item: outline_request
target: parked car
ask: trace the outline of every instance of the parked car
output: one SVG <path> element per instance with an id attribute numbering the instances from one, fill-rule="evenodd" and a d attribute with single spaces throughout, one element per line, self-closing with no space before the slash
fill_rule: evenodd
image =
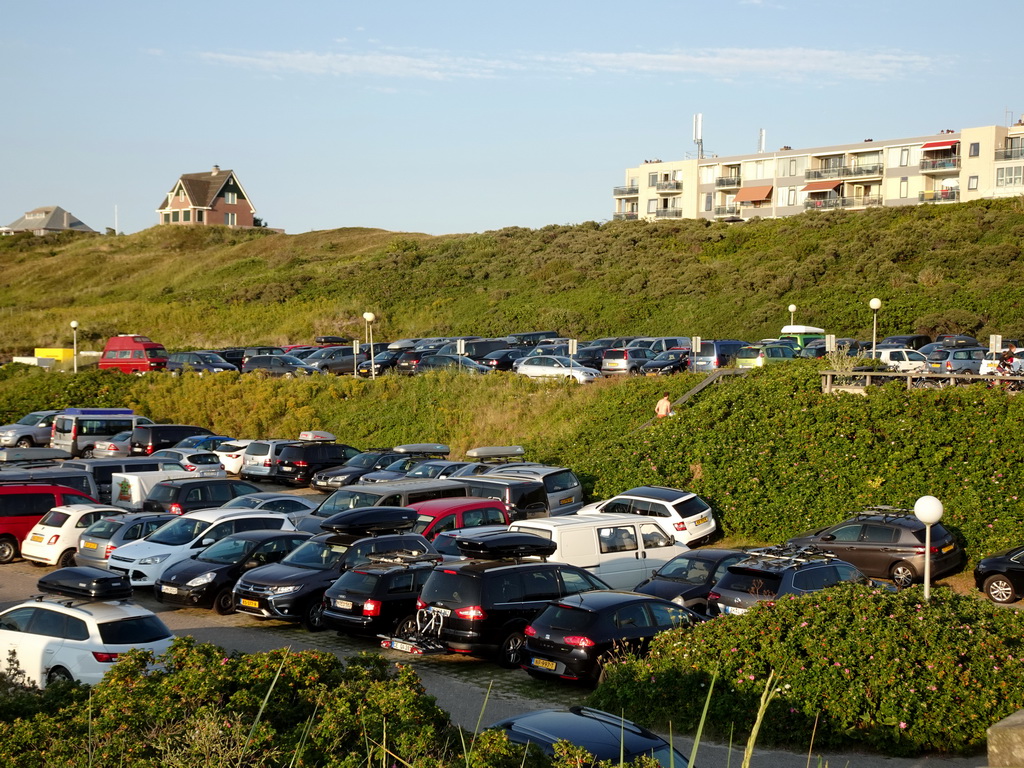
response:
<path id="1" fill-rule="evenodd" d="M 507 371 L 511 371 L 515 362 L 526 355 L 526 349 L 522 348 L 509 348 L 497 350 L 483 357 L 480 362 L 493 370 Z"/>
<path id="2" fill-rule="evenodd" d="M 340 466 L 315 472 L 310 486 L 320 491 L 329 493 L 343 486 L 355 483 L 366 474 L 385 469 L 396 461 L 412 457 L 425 459 L 446 456 L 451 452 L 447 445 L 429 443 L 402 444 L 389 450 L 379 450 L 365 451 L 351 458 Z"/>
<path id="3" fill-rule="evenodd" d="M 699 496 L 689 491 L 659 486 L 641 486 L 624 491 L 608 500 L 592 503 L 581 508 L 580 513 L 593 512 L 626 513 L 658 518 L 673 532 L 677 542 L 689 545 L 708 540 L 717 531 L 717 522 L 709 504 Z"/>
<path id="4" fill-rule="evenodd" d="M 187 449 L 170 448 L 157 451 L 150 454 L 150 458 L 178 463 L 185 471 L 194 473 L 198 476 L 207 477 L 226 477 L 226 473 L 217 455 L 211 451 Z"/>
<path id="5" fill-rule="evenodd" d="M 169 449 L 185 438 L 196 435 L 213 435 L 212 431 L 206 428 L 193 425 L 167 424 L 150 424 L 138 425 L 132 430 L 131 445 L 131 455 L 149 455 L 161 449 Z"/>
<path id="6" fill-rule="evenodd" d="M 867 576 L 892 580 L 897 587 L 904 588 L 922 580 L 925 560 L 925 525 L 911 511 L 887 507 L 875 507 L 837 524 L 814 529 L 786 541 L 787 545 L 797 547 L 813 547 L 823 552 L 830 553 L 855 566 Z M 932 575 L 936 578 L 959 569 L 966 559 L 963 549 L 950 532 L 940 524 L 934 524 L 931 533 L 932 551 L 930 555 Z"/>
<path id="7" fill-rule="evenodd" d="M 93 523 L 80 534 L 78 548 L 75 555 L 75 565 L 102 568 L 107 568 L 109 555 L 121 545 L 144 538 L 167 522 L 177 518 L 169 513 L 140 513 L 105 515 Z"/>
<path id="8" fill-rule="evenodd" d="M 359 363 L 356 368 L 356 375 L 365 378 L 369 378 L 372 376 L 379 376 L 394 370 L 402 353 L 400 350 L 385 349 L 374 356 L 372 360 L 365 360 Z"/>
<path id="9" fill-rule="evenodd" d="M 11 424 L 0 426 L 0 446 L 25 448 L 36 447 L 47 447 L 50 443 L 52 427 L 55 416 L 61 411 L 55 410 L 44 410 L 30 413 Z"/>
<path id="10" fill-rule="evenodd" d="M 442 459 L 428 459 L 419 462 L 404 475 L 404 479 L 446 479 L 469 463 L 464 461 L 454 461 Z"/>
<path id="11" fill-rule="evenodd" d="M 247 374 L 256 373 L 262 375 L 274 377 L 289 378 L 312 375 L 324 372 L 322 368 L 314 367 L 309 359 L 302 360 L 293 356 L 280 354 L 282 355 L 259 355 L 251 357 L 245 360 L 240 371 Z"/>
<path id="12" fill-rule="evenodd" d="M 205 509 L 186 515 L 176 517 L 142 539 L 123 544 L 111 553 L 107 566 L 111 571 L 127 576 L 133 586 L 153 586 L 166 567 L 176 562 L 186 559 L 229 535 L 243 531 L 268 529 L 291 531 L 294 527 L 285 515 L 277 513 L 241 510 Z"/>
<path id="13" fill-rule="evenodd" d="M 1024 546 L 1017 546 L 980 560 L 973 572 L 976 588 L 984 592 L 989 599 L 997 603 L 1013 603 L 1024 594 Z"/>
<path id="14" fill-rule="evenodd" d="M 153 424 L 152 420 L 146 417 L 137 415 L 130 409 L 120 408 L 69 408 L 56 415 L 53 423 L 50 447 L 66 451 L 74 457 L 90 456 L 95 444 L 126 430 L 133 430 L 137 426 Z"/>
<path id="15" fill-rule="evenodd" d="M 365 483 L 390 482 L 406 478 L 408 473 L 425 461 L 421 456 L 407 456 L 396 460 L 383 469 L 367 473 L 361 476 L 358 481 L 359 484 Z M 432 479 L 428 477 L 423 479 Z"/>
<path id="16" fill-rule="evenodd" d="M 108 339 L 98 362 L 99 369 L 115 369 L 127 374 L 142 374 L 166 369 L 169 355 L 163 345 L 152 341 L 149 337 L 131 334 L 121 334 Z"/>
<path id="17" fill-rule="evenodd" d="M 658 597 L 625 591 L 598 590 L 566 596 L 550 603 L 525 629 L 526 640 L 521 665 L 531 676 L 598 683 L 603 671 L 603 660 L 610 654 L 626 652 L 637 655 L 645 655 L 654 636 L 670 629 L 693 626 L 707 619 L 683 607 Z"/>
<path id="18" fill-rule="evenodd" d="M 440 534 L 450 531 L 474 532 L 464 529 L 476 529 L 482 526 L 491 526 L 498 525 L 507 527 L 511 520 L 509 515 L 503 504 L 491 499 L 482 499 L 454 497 L 435 499 L 412 503 L 408 506 L 417 512 L 417 519 L 411 530 L 432 541 Z"/>
<path id="19" fill-rule="evenodd" d="M 422 374 L 430 371 L 447 370 L 476 374 L 490 373 L 492 369 L 467 357 L 455 355 L 444 355 L 435 353 L 421 357 L 419 363 L 416 367 L 416 374 Z"/>
<path id="20" fill-rule="evenodd" d="M 319 499 L 285 492 L 259 492 L 238 496 L 221 505 L 220 509 L 247 509 L 277 512 L 285 515 L 294 523 L 299 519 L 308 515 L 319 505 Z"/>
<path id="21" fill-rule="evenodd" d="M 636 592 L 658 596 L 703 615 L 708 614 L 708 595 L 729 566 L 748 558 L 745 550 L 701 548 L 679 554 L 633 588 Z"/>
<path id="22" fill-rule="evenodd" d="M 528 356 L 520 360 L 515 372 L 531 378 L 542 378 L 581 383 L 589 383 L 601 378 L 601 373 L 578 362 L 567 356 L 553 355 L 541 355 L 537 356 Z"/>
<path id="23" fill-rule="evenodd" d="M 492 353 L 508 348 L 507 338 L 476 338 L 474 339 L 464 340 L 464 350 L 461 355 L 477 362 L 481 362 Z M 454 341 L 447 344 L 438 349 L 437 354 L 442 355 L 460 355 L 458 349 L 459 341 Z"/>
<path id="24" fill-rule="evenodd" d="M 127 430 L 118 433 L 105 440 L 97 441 L 94 445 L 91 451 L 91 456 L 94 458 L 126 457 L 131 455 L 131 440 L 132 430 Z"/>
<path id="25" fill-rule="evenodd" d="M 225 435 L 194 435 L 184 438 L 172 446 L 173 449 L 191 449 L 203 451 L 215 451 L 223 443 L 229 443 L 233 439 Z"/>
<path id="26" fill-rule="evenodd" d="M 627 343 L 625 348 L 640 347 L 648 349 L 657 356 L 668 349 L 685 347 L 688 348 L 691 342 L 690 337 L 681 336 L 679 337 L 639 337 Z"/>
<path id="27" fill-rule="evenodd" d="M 174 638 L 171 632 L 155 614 L 140 605 L 122 601 L 113 602 L 103 596 L 84 602 L 80 599 L 69 600 L 65 592 L 60 597 L 27 600 L 0 613 L 0 649 L 16 655 L 18 663 L 29 681 L 43 687 L 58 681 L 77 681 L 92 685 L 98 684 L 120 655 L 134 649 L 148 650 L 158 657 L 169 649 Z M 74 580 L 109 578 L 109 572 L 85 568 L 65 569 L 54 572 L 53 576 L 69 575 Z M 124 597 L 123 579 L 116 579 L 117 595 Z M 41 591 L 53 590 L 40 581 Z"/>
<path id="28" fill-rule="evenodd" d="M 369 360 L 371 356 L 361 350 L 358 355 L 354 354 L 352 345 L 327 347 L 311 354 L 305 358 L 304 363 L 309 366 L 323 373 L 331 373 L 337 375 L 354 375 L 358 365 Z"/>
<path id="29" fill-rule="evenodd" d="M 259 487 L 242 481 L 225 478 L 167 479 L 156 484 L 147 496 L 143 505 L 143 510 L 181 515 L 200 509 L 217 507 L 238 496 L 259 492 Z"/>
<path id="30" fill-rule="evenodd" d="M 225 537 L 187 559 L 181 560 L 165 568 L 154 585 L 154 596 L 159 602 L 184 607 L 207 607 L 222 615 L 234 613 L 234 599 L 232 591 L 239 578 L 253 568 L 278 562 L 311 537 L 306 532 L 265 529 L 239 532 Z"/>
<path id="31" fill-rule="evenodd" d="M 38 565 L 69 567 L 75 565 L 75 556 L 79 543 L 79 536 L 95 521 L 106 516 L 119 514 L 122 510 L 116 507 L 102 506 L 91 504 L 71 504 L 55 507 L 47 512 L 31 530 L 21 543 L 21 554 L 24 559 Z"/>
<path id="32" fill-rule="evenodd" d="M 743 347 L 736 352 L 734 363 L 737 368 L 754 368 L 793 360 L 799 357 L 798 351 L 794 346 L 778 343 L 762 345 L 750 345 Z"/>
<path id="33" fill-rule="evenodd" d="M 881 340 L 878 344 L 878 349 L 887 348 L 897 348 L 917 350 L 926 345 L 932 342 L 931 336 L 922 334 L 907 334 L 899 335 L 889 336 Z"/>
<path id="34" fill-rule="evenodd" d="M 830 554 L 813 549 L 788 546 L 751 549 L 747 558 L 729 566 L 708 596 L 709 614 L 744 614 L 758 602 L 775 600 L 787 595 L 800 596 L 842 583 L 870 584 L 869 580 L 854 566 Z"/>
<path id="35" fill-rule="evenodd" d="M 557 467 L 523 462 L 519 463 L 497 465 L 485 473 L 485 477 L 498 476 L 526 478 L 536 478 L 543 482 L 547 496 L 547 505 L 550 515 L 563 515 L 572 514 L 580 510 L 583 506 L 582 486 L 579 479 L 573 471 L 565 467 Z"/>
<path id="36" fill-rule="evenodd" d="M 982 362 L 988 350 L 980 346 L 944 346 L 935 349 L 927 355 L 928 370 L 932 373 L 948 373 L 979 374 Z"/>
<path id="37" fill-rule="evenodd" d="M 404 350 L 398 359 L 394 369 L 397 373 L 405 375 L 412 375 L 416 373 L 420 362 L 423 357 L 431 355 L 434 350 L 422 348 L 413 348 L 415 349 Z"/>
<path id="38" fill-rule="evenodd" d="M 548 339 L 558 338 L 560 335 L 555 331 L 534 331 L 532 332 L 519 332 L 510 334 L 505 338 L 509 346 L 514 347 L 533 347 Z"/>
<path id="39" fill-rule="evenodd" d="M 0 564 L 12 562 L 20 553 L 20 544 L 45 514 L 55 507 L 76 504 L 96 504 L 96 499 L 73 488 L 61 485 L 38 482 L 34 483 L 0 482 Z"/>
<path id="40" fill-rule="evenodd" d="M 232 371 L 238 371 L 238 367 L 224 359 L 215 353 L 195 352 L 179 352 L 169 354 L 166 369 L 173 375 L 179 375 L 186 370 L 202 375 L 206 373 L 216 373 Z"/>
<path id="41" fill-rule="evenodd" d="M 899 372 L 926 372 L 929 367 L 927 358 L 916 350 L 909 348 L 884 347 L 880 345 L 876 350 L 867 352 L 867 358 L 879 360 L 891 370 Z"/>
<path id="42" fill-rule="evenodd" d="M 350 459 L 360 454 L 360 450 L 350 445 L 321 441 L 299 441 L 282 445 L 271 466 L 270 479 L 276 482 L 299 486 L 308 485 L 316 473 L 322 470 L 342 465 Z"/>
<path id="43" fill-rule="evenodd" d="M 680 348 L 666 350 L 658 354 L 654 359 L 647 362 L 641 367 L 641 374 L 648 376 L 669 375 L 686 371 L 689 364 L 689 349 Z"/>
<path id="44" fill-rule="evenodd" d="M 643 365 L 657 356 L 646 348 L 636 347 L 628 348 L 609 349 L 604 352 L 601 372 L 606 376 L 615 375 L 638 375 Z"/>
<path id="45" fill-rule="evenodd" d="M 700 348 L 691 350 L 690 357 L 690 370 L 697 372 L 707 372 L 734 366 L 739 352 L 743 347 L 748 346 L 747 342 L 736 339 L 702 339 Z"/>
<path id="46" fill-rule="evenodd" d="M 554 756 L 556 742 L 565 741 L 584 749 L 598 760 L 611 760 L 617 765 L 627 765 L 642 756 L 651 757 L 664 768 L 685 768 L 689 760 L 662 738 L 649 730 L 620 716 L 583 706 L 572 706 L 566 710 L 546 709 L 529 712 L 493 723 L 488 728 L 502 731 L 513 744 L 535 744 L 547 756 Z"/>
<path id="47" fill-rule="evenodd" d="M 522 520 L 548 516 L 550 512 L 548 505 L 548 492 L 542 479 L 536 477 L 492 475 L 488 474 L 467 476 L 453 475 L 450 480 L 457 481 L 468 488 L 467 495 L 480 498 L 497 499 L 503 503 L 513 520 Z M 467 465 L 466 469 L 473 465 Z"/>
<path id="48" fill-rule="evenodd" d="M 222 443 L 214 450 L 228 474 L 237 475 L 240 473 L 244 456 L 245 449 L 254 440 L 246 439 L 235 439 L 228 442 Z"/>
<path id="49" fill-rule="evenodd" d="M 269 480 L 273 472 L 277 460 L 285 446 L 299 444 L 298 440 L 278 439 L 268 439 L 266 440 L 251 440 L 245 447 L 239 471 L 240 477 L 244 480 L 253 480 L 258 481 Z"/>

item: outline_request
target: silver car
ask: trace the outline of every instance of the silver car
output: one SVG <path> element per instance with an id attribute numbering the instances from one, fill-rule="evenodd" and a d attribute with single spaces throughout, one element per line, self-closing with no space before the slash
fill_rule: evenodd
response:
<path id="1" fill-rule="evenodd" d="M 979 374 L 981 366 L 987 352 L 986 348 L 980 346 L 972 347 L 964 347 L 945 346 L 934 349 L 927 355 L 927 371 L 931 373 L 946 373 Z"/>
<path id="2" fill-rule="evenodd" d="M 583 383 L 591 382 L 601 378 L 601 374 L 593 369 L 585 366 L 566 356 L 550 355 L 541 355 L 523 358 L 516 372 L 531 378 L 543 378 L 567 380 Z"/>
<path id="3" fill-rule="evenodd" d="M 53 410 L 45 410 L 30 413 L 12 424 L 0 426 L 0 446 L 25 448 L 34 447 L 45 447 L 49 445 L 53 421 L 59 411 Z"/>

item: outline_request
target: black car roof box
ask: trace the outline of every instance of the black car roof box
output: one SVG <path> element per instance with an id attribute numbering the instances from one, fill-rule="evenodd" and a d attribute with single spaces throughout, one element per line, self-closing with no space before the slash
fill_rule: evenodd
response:
<path id="1" fill-rule="evenodd" d="M 558 545 L 553 541 L 537 535 L 524 532 L 500 531 L 476 536 L 464 536 L 456 539 L 456 545 L 461 554 L 467 557 L 478 559 L 516 559 L 526 557 L 550 557 L 555 551 Z"/>
<path id="2" fill-rule="evenodd" d="M 92 567 L 68 567 L 56 570 L 40 578 L 37 583 L 37 588 L 44 593 L 91 600 L 114 600 L 130 598 L 132 594 L 132 588 L 129 580 L 126 576 L 113 574 L 108 570 Z"/>
<path id="3" fill-rule="evenodd" d="M 324 530 L 340 534 L 371 536 L 396 533 L 411 530 L 419 515 L 416 510 L 404 507 L 372 506 L 374 507 L 359 507 L 340 512 L 325 519 L 320 525 Z"/>

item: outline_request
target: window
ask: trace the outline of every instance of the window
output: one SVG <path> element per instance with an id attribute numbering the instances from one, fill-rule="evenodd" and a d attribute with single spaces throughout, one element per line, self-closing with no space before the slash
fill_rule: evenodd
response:
<path id="1" fill-rule="evenodd" d="M 658 206 L 658 202 L 655 198 L 650 200 L 648 200 L 647 213 L 652 214 L 657 212 Z"/>
<path id="2" fill-rule="evenodd" d="M 163 216 L 163 223 L 165 224 L 170 223 L 170 214 L 168 213 L 164 213 Z"/>
<path id="3" fill-rule="evenodd" d="M 227 226 L 236 226 L 236 214 L 232 212 L 233 213 L 224 213 L 224 224 Z"/>
<path id="4" fill-rule="evenodd" d="M 204 212 L 201 210 L 196 212 L 196 222 L 199 223 L 203 223 L 204 221 Z"/>
<path id="5" fill-rule="evenodd" d="M 909 182 L 908 177 L 902 177 L 900 181 L 899 192 L 899 198 L 907 198 L 909 195 Z"/>
<path id="6" fill-rule="evenodd" d="M 899 166 L 905 167 L 909 165 L 910 152 L 910 148 L 902 148 L 900 151 L 900 155 Z"/>
<path id="7" fill-rule="evenodd" d="M 189 210 L 185 210 L 183 211 L 182 212 L 182 221 L 185 222 L 190 222 L 191 211 Z"/>
<path id="8" fill-rule="evenodd" d="M 233 192 L 226 192 L 224 197 L 227 204 L 232 204 L 232 205 L 237 203 L 237 193 Z"/>
<path id="9" fill-rule="evenodd" d="M 978 175 L 974 175 L 969 177 L 968 182 L 968 190 L 978 190 Z"/>
<path id="10" fill-rule="evenodd" d="M 796 187 L 789 187 L 787 197 L 787 205 L 791 206 L 796 205 Z"/>
<path id="11" fill-rule="evenodd" d="M 708 212 L 712 211 L 713 207 L 713 193 L 706 193 L 705 196 L 704 207 L 704 211 Z"/>
<path id="12" fill-rule="evenodd" d="M 654 173 L 649 173 L 648 178 L 648 186 L 656 186 L 658 181 L 658 175 L 655 171 Z"/>
<path id="13" fill-rule="evenodd" d="M 1016 166 L 1014 167 L 997 168 L 996 187 L 1013 186 L 1019 186 L 1024 183 L 1024 166 Z"/>
<path id="14" fill-rule="evenodd" d="M 797 162 L 796 158 L 789 159 L 789 175 L 793 176 L 797 175 Z"/>
<path id="15" fill-rule="evenodd" d="M 980 142 L 972 142 L 969 146 L 969 157 L 976 157 L 980 156 Z"/>
<path id="16" fill-rule="evenodd" d="M 179 211 L 176 210 L 172 212 L 172 222 L 178 222 L 179 220 Z"/>
<path id="17" fill-rule="evenodd" d="M 638 550 L 636 535 L 632 526 L 616 526 L 618 527 L 603 528 L 599 530 L 599 536 L 600 552 L 607 553 L 633 551 Z"/>
<path id="18" fill-rule="evenodd" d="M 179 187 L 178 194 L 178 200 L 180 201 L 184 201 L 185 199 L 185 194 L 183 188 Z"/>

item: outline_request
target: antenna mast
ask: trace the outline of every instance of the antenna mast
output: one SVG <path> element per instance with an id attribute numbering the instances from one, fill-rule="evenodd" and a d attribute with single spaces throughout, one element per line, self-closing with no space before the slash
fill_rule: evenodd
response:
<path id="1" fill-rule="evenodd" d="M 702 113 L 695 113 L 693 121 L 693 141 L 697 147 L 697 155 L 698 159 L 704 159 L 704 153 L 702 135 Z"/>

